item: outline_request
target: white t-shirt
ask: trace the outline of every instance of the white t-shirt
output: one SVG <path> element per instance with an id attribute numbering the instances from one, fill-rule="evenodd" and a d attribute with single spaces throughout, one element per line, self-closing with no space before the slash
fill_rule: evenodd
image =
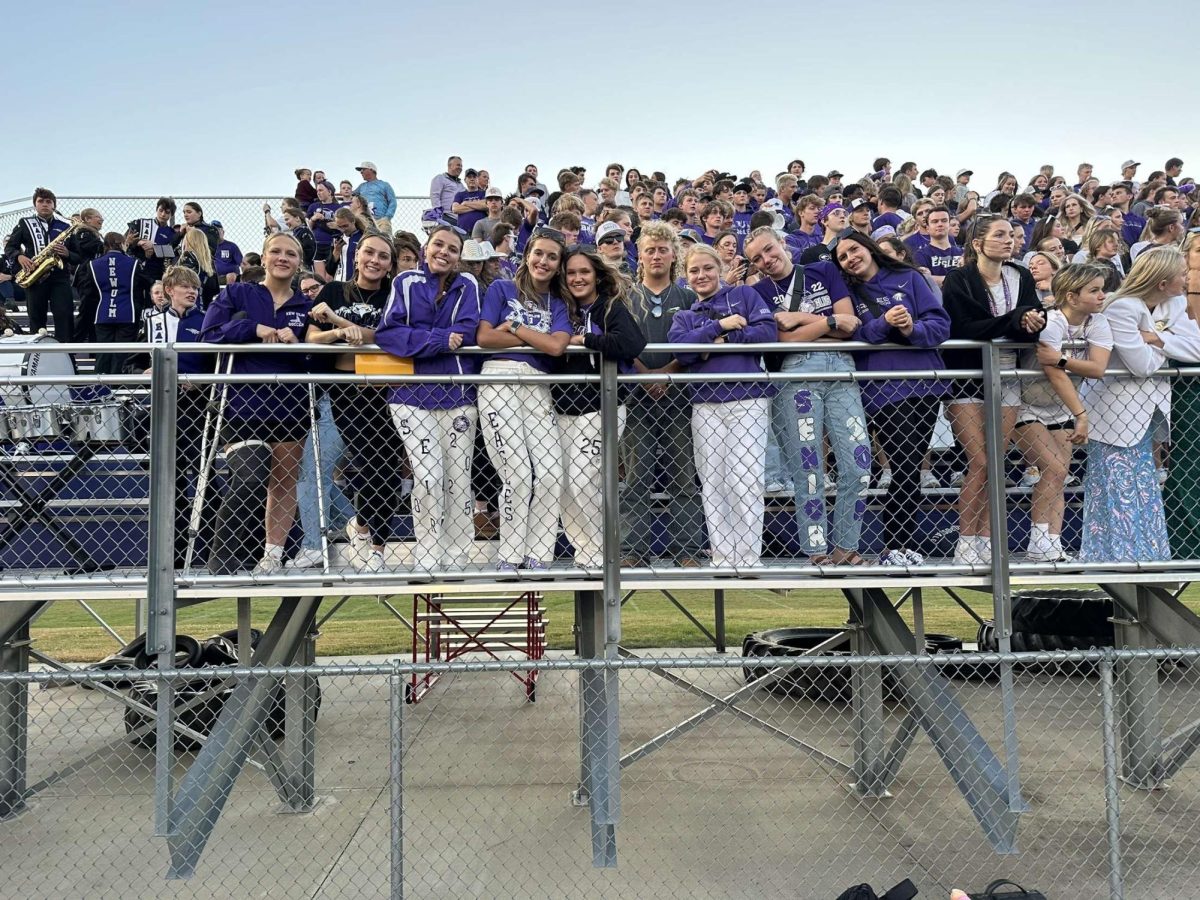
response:
<path id="1" fill-rule="evenodd" d="M 1039 343 L 1045 344 L 1074 359 L 1088 359 L 1091 347 L 1102 348 L 1111 351 L 1114 345 L 1111 327 L 1106 317 L 1100 313 L 1092 314 L 1080 325 L 1070 325 L 1065 316 L 1058 308 L 1046 311 L 1047 324 L 1038 337 Z M 1069 418 L 1069 412 L 1047 379 L 1043 377 L 1026 385 L 1022 393 L 1024 402 L 1028 405 L 1045 408 L 1061 408 L 1064 418 Z M 1027 350 L 1023 368 L 1040 369 L 1035 349 Z M 1078 375 L 1069 375 L 1077 390 L 1084 379 Z M 1085 346 L 1064 348 L 1064 344 L 1083 342 Z"/>

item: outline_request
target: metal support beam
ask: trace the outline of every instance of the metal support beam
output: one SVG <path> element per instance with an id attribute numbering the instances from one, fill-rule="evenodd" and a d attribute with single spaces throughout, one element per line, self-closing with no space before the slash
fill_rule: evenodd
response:
<path id="1" fill-rule="evenodd" d="M 404 724 L 406 705 L 404 698 L 405 679 L 395 670 L 388 678 L 390 719 L 389 736 L 389 774 L 390 796 L 389 808 L 390 840 L 390 900 L 403 900 L 405 875 L 404 866 L 404 795 L 403 786 Z M 393 661 L 394 668 L 398 666 L 398 661 Z"/>
<path id="2" fill-rule="evenodd" d="M 157 657 L 157 667 L 163 674 L 175 669 L 176 621 L 174 540 L 175 530 L 176 436 L 178 409 L 178 357 L 173 347 L 157 345 L 151 351 L 150 487 L 148 531 L 147 654 Z M 174 761 L 175 680 L 163 677 L 157 683 L 155 765 L 155 834 L 162 836 L 170 832 Z"/>
<path id="3" fill-rule="evenodd" d="M 1158 678 L 1158 661 L 1153 659 L 1120 659 L 1115 664 L 1116 720 L 1120 746 L 1121 776 L 1130 786 L 1143 789 L 1153 789 L 1161 786 L 1167 777 L 1162 767 L 1163 741 Z M 1152 617 L 1151 607 L 1156 601 L 1144 587 L 1131 585 L 1119 597 L 1114 593 L 1114 638 L 1117 649 L 1149 649 L 1158 645 L 1160 640 L 1147 625 Z"/>
<path id="4" fill-rule="evenodd" d="M 909 712 L 929 737 L 935 749 L 992 845 L 1000 853 L 1015 853 L 1019 812 L 1009 807 L 1009 775 L 971 720 L 946 681 L 932 665 L 898 667 L 893 674 Z M 854 615 L 877 652 L 888 656 L 913 653 L 913 636 L 882 590 L 849 588 L 843 591 L 850 603 Z"/>
<path id="5" fill-rule="evenodd" d="M 725 653 L 727 648 L 725 610 L 725 591 L 717 588 L 714 592 L 714 624 L 716 636 L 715 643 L 715 649 L 717 653 Z"/>
<path id="6" fill-rule="evenodd" d="M 0 821 L 10 818 L 22 812 L 26 807 L 26 796 L 28 720 L 28 699 L 29 685 L 14 681 L 0 682 L 0 777 Z M 27 618 L 24 623 L 7 629 L 9 635 L 0 647 L 0 673 L 19 673 L 27 671 L 29 658 L 29 627 Z"/>
<path id="7" fill-rule="evenodd" d="M 885 726 L 883 703 L 883 672 L 880 663 L 869 662 L 852 669 L 851 678 L 854 727 L 853 760 L 854 789 L 861 797 L 890 797 L 884 784 L 886 761 L 884 752 Z M 851 631 L 851 650 L 857 656 L 870 656 L 871 648 L 865 634 L 865 622 Z M 871 606 L 863 608 L 866 615 L 871 615 Z"/>
<path id="8" fill-rule="evenodd" d="M 170 864 L 167 877 L 174 879 L 191 877 L 234 785 L 260 735 L 277 682 L 275 678 L 251 677 L 240 681 L 227 701 L 208 740 L 181 781 L 172 810 L 168 841 Z M 289 664 L 295 659 L 314 622 L 320 602 L 319 597 L 283 598 L 254 656 L 255 665 L 272 666 Z"/>

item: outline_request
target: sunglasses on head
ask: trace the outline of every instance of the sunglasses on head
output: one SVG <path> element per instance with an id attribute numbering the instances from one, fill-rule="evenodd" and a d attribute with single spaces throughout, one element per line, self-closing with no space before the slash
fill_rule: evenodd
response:
<path id="1" fill-rule="evenodd" d="M 566 245 L 566 236 L 562 231 L 546 226 L 538 226 L 531 232 L 531 239 L 542 238 L 546 238 L 554 240 Z"/>

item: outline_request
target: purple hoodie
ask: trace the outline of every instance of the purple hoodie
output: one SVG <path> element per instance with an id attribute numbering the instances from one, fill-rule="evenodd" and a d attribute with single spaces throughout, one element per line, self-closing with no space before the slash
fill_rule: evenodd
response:
<path id="1" fill-rule="evenodd" d="M 723 335 L 727 343 L 768 343 L 777 341 L 777 329 L 772 310 L 767 303 L 752 287 L 723 285 L 715 294 L 675 313 L 668 334 L 668 340 L 673 343 L 711 343 Z M 675 354 L 677 360 L 691 372 L 723 374 L 764 372 L 761 354 L 720 352 L 709 354 L 683 352 Z M 700 403 L 729 402 L 773 396 L 775 387 L 764 380 L 749 382 L 688 382 L 693 402 Z M 722 332 L 719 320 L 733 314 L 741 314 L 748 324 L 741 330 Z"/>
<path id="2" fill-rule="evenodd" d="M 224 288 L 204 315 L 201 337 L 202 342 L 221 344 L 260 344 L 256 328 L 263 324 L 275 329 L 290 328 L 300 342 L 304 340 L 311 303 L 305 295 L 297 291 L 276 311 L 270 290 L 261 284 L 235 283 Z M 230 388 L 228 398 L 229 418 L 273 421 L 293 419 L 308 414 L 307 386 L 303 384 L 237 385 Z M 295 374 L 308 372 L 307 354 L 296 352 L 257 353 L 232 353 L 234 374 Z"/>
<path id="3" fill-rule="evenodd" d="M 449 347 L 450 334 L 462 334 L 462 347 L 475 346 L 479 317 L 478 285 L 473 276 L 461 273 L 453 279 L 442 297 L 438 301 L 439 279 L 431 274 L 423 263 L 420 269 L 402 272 L 394 279 L 392 296 L 384 310 L 380 325 L 376 331 L 376 344 L 396 356 L 413 358 L 414 375 L 475 375 L 479 369 L 478 357 L 454 354 Z M 426 409 L 449 409 L 475 403 L 474 385 L 459 385 L 420 383 L 399 383 L 391 386 L 390 402 Z"/>
<path id="4" fill-rule="evenodd" d="M 940 353 L 935 349 L 950 336 L 950 318 L 942 306 L 940 299 L 923 274 L 914 269 L 880 269 L 873 279 L 861 284 L 850 284 L 850 295 L 862 324 L 853 336 L 854 340 L 878 344 L 889 343 L 906 344 L 925 349 L 864 351 L 855 353 L 858 371 L 906 371 L 945 368 Z M 948 383 L 935 380 L 900 380 L 896 381 L 866 381 L 861 388 L 865 411 L 873 413 L 910 397 L 921 396 L 941 396 L 949 390 Z M 886 322 L 883 316 L 889 308 L 900 304 L 908 308 L 913 320 L 913 332 L 907 337 Z"/>

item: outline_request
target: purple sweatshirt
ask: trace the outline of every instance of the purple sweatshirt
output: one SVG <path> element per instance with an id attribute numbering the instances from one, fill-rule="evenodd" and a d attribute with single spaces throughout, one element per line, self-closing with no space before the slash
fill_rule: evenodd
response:
<path id="1" fill-rule="evenodd" d="M 545 334 L 560 332 L 570 335 L 573 331 L 566 305 L 560 298 L 550 295 L 548 299 L 536 298 L 532 301 L 519 299 L 515 281 L 494 281 L 486 293 L 479 316 L 480 322 L 486 322 L 495 327 L 508 320 L 517 321 L 522 325 Z M 521 352 L 518 348 L 500 352 L 489 358 L 523 362 L 544 373 L 551 371 L 551 358 L 536 352 Z"/>
<path id="2" fill-rule="evenodd" d="M 889 343 L 906 344 L 925 349 L 868 351 L 855 353 L 858 371 L 905 371 L 945 368 L 940 353 L 935 349 L 950 336 L 950 319 L 939 298 L 923 274 L 914 269 L 880 269 L 875 277 L 865 283 L 850 286 L 850 295 L 862 324 L 853 336 L 854 340 L 878 344 Z M 870 414 L 910 397 L 944 395 L 950 387 L 946 382 L 934 380 L 900 380 L 896 381 L 865 381 L 862 387 L 863 408 Z M 905 305 L 913 320 L 913 332 L 907 337 L 886 322 L 882 316 L 894 305 Z"/>
<path id="3" fill-rule="evenodd" d="M 769 343 L 777 340 L 777 330 L 771 307 L 752 287 L 723 285 L 715 294 L 706 299 L 696 301 L 690 309 L 681 309 L 674 314 L 667 339 L 673 343 L 711 343 L 723 335 L 727 343 Z M 683 352 L 675 354 L 677 360 L 691 372 L 723 374 L 764 372 L 761 354 L 720 352 L 709 354 Z M 774 386 L 764 380 L 749 382 L 689 382 L 692 401 L 698 403 L 719 403 L 774 396 Z M 719 320 L 734 314 L 740 314 L 747 320 L 746 328 L 723 333 Z"/>
<path id="4" fill-rule="evenodd" d="M 438 301 L 439 280 L 422 264 L 421 269 L 402 272 L 394 280 L 392 294 L 376 333 L 376 344 L 394 355 L 413 358 L 414 375 L 452 374 L 476 374 L 479 369 L 478 357 L 454 354 L 449 348 L 450 334 L 461 334 L 463 347 L 475 346 L 479 317 L 478 284 L 470 274 L 458 274 Z M 389 402 L 427 409 L 449 409 L 475 403 L 474 385 L 409 384 L 399 383 L 392 386 Z"/>
<path id="5" fill-rule="evenodd" d="M 277 311 L 269 290 L 262 284 L 234 283 L 223 289 L 204 315 L 201 337 L 202 342 L 222 344 L 258 344 L 257 326 L 266 325 L 274 329 L 289 328 L 301 342 L 305 338 L 311 301 L 297 290 Z M 307 386 L 303 384 L 278 385 L 235 385 L 229 389 L 228 414 L 230 418 L 273 421 L 294 419 L 308 414 Z M 307 355 L 297 352 L 256 353 L 232 353 L 234 374 L 295 374 L 308 372 Z"/>

